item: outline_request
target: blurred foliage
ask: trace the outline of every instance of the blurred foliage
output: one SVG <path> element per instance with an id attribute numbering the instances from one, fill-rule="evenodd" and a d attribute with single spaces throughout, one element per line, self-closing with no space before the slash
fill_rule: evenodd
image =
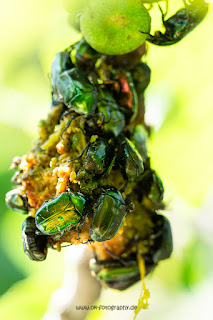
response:
<path id="1" fill-rule="evenodd" d="M 212 87 L 213 62 L 212 58 L 213 44 L 213 7 L 204 22 L 193 32 L 177 45 L 161 48 L 149 45 L 146 60 L 152 70 L 152 80 L 146 96 L 147 111 L 146 118 L 153 126 L 153 133 L 150 145 L 150 153 L 153 165 L 160 174 L 165 184 L 168 207 L 172 205 L 173 210 L 167 214 L 172 223 L 174 235 L 174 253 L 171 259 L 162 263 L 150 277 L 151 301 L 151 311 L 146 314 L 146 319 L 156 319 L 155 314 L 151 313 L 172 309 L 171 300 L 179 292 L 193 291 L 204 279 L 210 279 L 212 259 L 212 220 L 206 216 L 206 211 L 202 210 L 202 206 L 212 187 L 213 175 L 212 158 L 213 154 L 212 145 L 213 128 Z M 21 240 L 21 227 L 24 217 L 8 210 L 4 204 L 4 195 L 11 187 L 10 179 L 14 173 L 8 171 L 13 156 L 22 155 L 29 150 L 36 133 L 36 127 L 40 118 L 45 117 L 50 103 L 50 92 L 49 75 L 51 63 L 55 53 L 63 49 L 80 38 L 80 34 L 69 26 L 69 14 L 64 10 L 62 2 L 55 0 L 21 1 L 9 0 L 1 3 L 0 18 L 0 34 L 1 38 L 0 59 L 0 126 L 1 146 L 0 169 L 0 258 L 0 318 L 10 320 L 15 319 L 40 319 L 46 309 L 51 293 L 60 286 L 63 278 L 63 255 L 50 250 L 47 261 L 40 263 L 31 262 L 23 252 Z M 104 304 L 120 298 L 123 304 L 129 304 L 130 298 L 135 305 L 140 287 L 135 285 L 131 290 L 118 295 L 117 293 L 103 293 Z M 157 6 L 153 14 L 153 30 L 158 29 L 160 25 L 160 15 Z M 170 1 L 169 15 L 182 6 L 182 1 Z M 204 215 L 200 220 L 206 223 L 201 231 L 195 217 Z M 162 312 L 162 319 L 173 319 Z M 209 236 L 205 235 L 208 226 Z M 211 212 L 212 201 L 209 205 Z M 194 206 L 200 206 L 199 210 Z"/>

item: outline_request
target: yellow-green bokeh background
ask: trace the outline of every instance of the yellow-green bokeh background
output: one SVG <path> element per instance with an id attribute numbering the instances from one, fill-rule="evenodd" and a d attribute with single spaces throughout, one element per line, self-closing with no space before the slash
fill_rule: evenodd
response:
<path id="1" fill-rule="evenodd" d="M 172 258 L 160 265 L 147 281 L 151 291 L 150 309 L 138 317 L 147 320 L 162 319 L 166 320 L 187 319 L 210 319 L 213 278 L 212 270 L 213 230 L 213 146 L 213 31 L 213 4 L 205 21 L 193 32 L 177 45 L 162 48 L 149 45 L 146 61 L 152 69 L 152 80 L 146 94 L 147 106 L 147 118 L 155 127 L 150 143 L 150 151 L 153 167 L 157 169 L 164 182 L 168 207 L 167 215 L 171 222 L 174 235 L 174 252 Z M 0 320 L 14 320 L 41 319 L 46 310 L 51 293 L 62 284 L 64 267 L 63 255 L 49 251 L 47 261 L 41 263 L 31 262 L 23 253 L 21 239 L 21 227 L 24 217 L 9 211 L 4 204 L 4 195 L 11 187 L 10 179 L 13 173 L 7 170 L 14 155 L 22 155 L 27 152 L 36 136 L 36 129 L 39 119 L 46 116 L 50 102 L 50 92 L 49 75 L 51 62 L 56 52 L 62 50 L 80 38 L 79 34 L 69 26 L 67 13 L 59 0 L 26 0 L 18 1 L 12 0 L 0 1 L 0 140 L 1 144 L 0 153 L 0 293 Z M 137 285 L 123 293 L 117 293 L 105 290 L 100 303 L 105 304 L 129 305 L 136 304 L 141 284 Z M 132 319 L 132 313 L 117 313 L 108 311 L 89 315 L 89 319 L 115 319 L 121 317 L 125 319 Z M 171 0 L 170 13 L 182 6 L 182 1 Z M 156 8 L 154 19 L 156 27 L 160 18 Z M 77 277 L 74 269 L 72 277 Z"/>

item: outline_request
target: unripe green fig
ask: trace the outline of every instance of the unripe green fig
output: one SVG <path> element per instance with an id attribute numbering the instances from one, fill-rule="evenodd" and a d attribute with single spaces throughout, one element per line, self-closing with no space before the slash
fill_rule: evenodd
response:
<path id="1" fill-rule="evenodd" d="M 95 0 L 90 2 L 88 6 L 83 9 L 80 20 L 81 31 L 86 40 L 96 51 L 109 55 L 120 55 L 128 53 L 134 50 L 144 43 L 150 30 L 151 19 L 148 10 L 143 5 L 141 0 Z"/>

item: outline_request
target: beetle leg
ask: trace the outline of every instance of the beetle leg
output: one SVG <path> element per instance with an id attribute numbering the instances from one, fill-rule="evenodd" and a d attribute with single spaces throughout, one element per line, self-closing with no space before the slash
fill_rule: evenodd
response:
<path id="1" fill-rule="evenodd" d="M 162 8 L 158 2 L 157 5 L 158 3 L 158 7 L 161 13 L 161 17 L 163 25 L 164 25 L 165 21 L 165 17 L 167 13 L 168 12 L 164 13 Z"/>
<path id="2" fill-rule="evenodd" d="M 159 36 L 155 35 L 153 35 L 147 32 L 139 31 L 140 32 L 149 36 L 146 38 L 146 41 L 150 41 L 151 43 L 155 43 L 156 40 L 158 40 Z M 157 32 L 161 35 L 163 34 L 159 31 Z"/>
<path id="3" fill-rule="evenodd" d="M 75 118 L 80 117 L 77 113 L 76 115 L 73 115 L 68 121 L 66 125 L 61 134 L 61 138 L 63 139 L 63 135 L 64 133 L 69 127 L 71 123 Z"/>
<path id="4" fill-rule="evenodd" d="M 105 117 L 103 113 L 102 112 L 92 113 L 92 112 L 84 116 L 84 118 L 89 120 L 91 118 L 89 117 L 94 118 L 97 116 L 101 116 L 103 120 L 102 119 L 102 124 L 100 125 L 103 125 L 108 122 L 105 121 Z"/>
<path id="5" fill-rule="evenodd" d="M 59 226 L 58 226 L 54 224 L 54 225 L 58 230 L 59 232 L 60 230 Z M 63 232 L 63 231 L 62 230 L 62 232 Z"/>
<path id="6" fill-rule="evenodd" d="M 65 229 L 61 231 L 59 227 L 58 226 L 54 224 L 54 225 L 58 230 L 60 233 L 56 238 L 54 238 L 55 243 L 57 241 L 63 236 L 66 231 L 66 229 Z"/>
<path id="7" fill-rule="evenodd" d="M 55 238 L 54 237 L 54 241 L 56 242 L 64 235 L 62 234 L 64 230 Z M 53 246 L 55 244 L 52 244 L 52 249 L 53 247 L 55 249 Z"/>
<path id="8" fill-rule="evenodd" d="M 153 240 L 161 236 L 162 234 L 162 230 L 159 231 L 155 234 L 150 235 L 149 238 L 151 240 Z"/>
<path id="9" fill-rule="evenodd" d="M 70 230 L 75 231 L 76 230 L 78 234 L 78 229 L 84 224 L 87 217 L 89 213 L 90 212 L 86 213 L 84 220 L 80 223 L 80 221 L 78 225 L 74 230 L 71 225 L 71 229 L 68 229 L 69 232 Z M 78 239 L 79 241 L 79 236 Z"/>
<path id="10" fill-rule="evenodd" d="M 79 231 L 78 233 L 79 228 L 76 229 L 78 240 L 78 242 L 80 238 L 79 237 Z"/>
<path id="11" fill-rule="evenodd" d="M 102 122 L 101 127 L 103 124 L 103 127 L 105 123 L 108 123 L 105 121 L 105 117 L 103 113 L 102 112 L 98 112 L 98 113 L 95 114 L 97 115 L 101 115 L 102 119 Z"/>
<path id="12" fill-rule="evenodd" d="M 112 160 L 108 168 L 107 169 L 99 179 L 100 180 L 107 174 L 109 174 L 114 164 L 115 160 L 117 156 L 118 155 L 115 155 Z"/>
<path id="13" fill-rule="evenodd" d="M 129 179 L 127 178 L 126 177 L 127 180 L 124 185 L 119 191 L 122 193 L 124 192 L 126 188 L 128 183 L 129 183 Z"/>
<path id="14" fill-rule="evenodd" d="M 117 260 L 118 261 L 123 265 L 126 267 L 130 265 L 129 262 L 125 261 L 120 257 L 107 248 L 105 244 L 103 242 L 101 243 L 105 251 L 111 255 L 113 259 Z"/>
<path id="15" fill-rule="evenodd" d="M 109 174 L 114 164 L 115 160 L 117 156 L 118 155 L 115 155 L 112 160 L 107 170 L 103 175 L 103 176 L 101 177 L 102 179 L 105 174 Z"/>
<path id="16" fill-rule="evenodd" d="M 91 79 L 92 77 L 91 81 L 93 85 L 96 85 L 97 81 L 97 75 L 95 71 L 96 70 L 92 70 L 91 75 Z"/>
<path id="17" fill-rule="evenodd" d="M 95 103 L 93 107 L 92 108 L 91 113 L 94 113 L 96 108 L 97 108 L 98 101 L 97 97 L 98 95 L 97 88 L 95 87 L 93 92 L 92 93 L 94 97 Z"/>
<path id="18" fill-rule="evenodd" d="M 74 111 L 69 109 L 63 113 L 62 115 L 63 119 L 65 115 L 66 116 L 73 112 Z"/>
<path id="19" fill-rule="evenodd" d="M 98 100 L 98 102 L 103 101 L 104 101 L 112 105 L 116 105 L 114 102 L 106 98 L 102 98 Z"/>
<path id="20" fill-rule="evenodd" d="M 162 8 L 158 2 L 157 4 L 159 9 L 161 13 L 161 17 L 163 25 L 165 26 L 165 16 L 167 15 L 168 9 L 168 0 L 166 0 L 166 12 L 164 13 Z M 156 38 L 155 34 L 154 36 L 147 32 L 144 32 L 140 31 L 140 32 L 149 36 L 150 37 L 146 39 L 149 40 L 155 40 Z M 162 33 L 159 31 L 157 32 L 161 35 Z M 158 35 L 157 38 L 159 37 Z"/>
<path id="21" fill-rule="evenodd" d="M 72 159 L 68 160 L 68 162 L 74 161 L 77 160 L 82 157 L 83 154 L 88 147 L 90 143 L 89 141 L 78 156 Z"/>

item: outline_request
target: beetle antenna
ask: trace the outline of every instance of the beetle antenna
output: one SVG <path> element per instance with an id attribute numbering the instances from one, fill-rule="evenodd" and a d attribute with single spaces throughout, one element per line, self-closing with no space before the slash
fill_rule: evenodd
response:
<path id="1" fill-rule="evenodd" d="M 119 191 L 122 193 L 124 192 L 126 188 L 129 181 L 129 180 L 128 178 L 124 185 Z"/>
<path id="2" fill-rule="evenodd" d="M 103 174 L 100 178 L 101 179 L 107 174 L 109 174 L 114 164 L 115 160 L 117 156 L 118 155 L 115 155 L 112 160 L 108 168 Z"/>
<path id="3" fill-rule="evenodd" d="M 102 124 L 100 125 L 104 125 L 105 123 L 109 123 L 105 121 L 105 117 L 103 113 L 102 112 L 98 112 L 94 114 L 94 112 L 93 114 L 92 112 L 84 116 L 84 118 L 89 120 L 90 116 L 92 118 L 98 117 L 96 116 L 101 116 L 102 118 Z"/>

